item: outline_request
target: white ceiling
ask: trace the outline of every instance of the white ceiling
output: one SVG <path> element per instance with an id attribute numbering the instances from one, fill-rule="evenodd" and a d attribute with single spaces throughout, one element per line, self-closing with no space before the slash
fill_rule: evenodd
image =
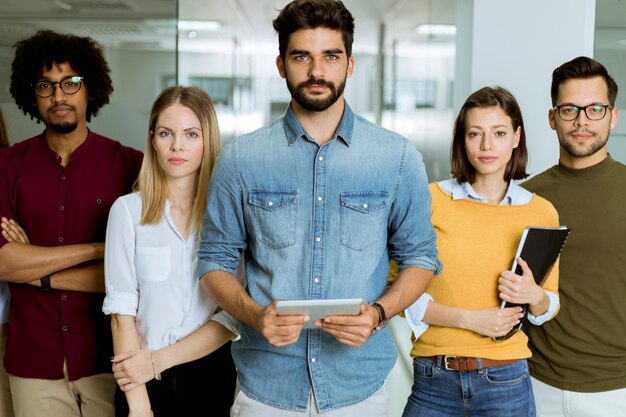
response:
<path id="1" fill-rule="evenodd" d="M 1 0 L 0 5 L 0 46 L 10 47 L 18 40 L 30 35 L 39 28 L 44 28 L 90 36 L 103 43 L 129 48 L 152 49 L 174 49 L 175 40 L 176 2 L 171 0 Z M 252 45 L 262 43 L 277 45 L 271 26 L 271 21 L 288 0 L 179 0 L 180 20 L 211 20 L 220 22 L 222 28 L 218 31 L 198 31 L 195 39 L 236 39 L 240 45 Z M 417 39 L 414 30 L 418 23 L 454 23 L 456 0 L 343 0 L 356 18 L 355 50 L 364 45 L 378 45 L 377 33 L 381 20 L 390 23 L 387 27 L 387 39 Z M 626 0 L 598 0 L 596 22 L 599 29 L 596 44 L 600 48 L 626 50 Z M 187 33 L 180 33 L 181 39 L 187 38 Z"/>

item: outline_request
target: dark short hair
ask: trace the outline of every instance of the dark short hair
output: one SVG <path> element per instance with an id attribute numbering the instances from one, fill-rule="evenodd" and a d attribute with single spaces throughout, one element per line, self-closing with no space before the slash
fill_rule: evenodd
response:
<path id="1" fill-rule="evenodd" d="M 347 56 L 351 56 L 352 52 L 352 46 L 354 35 L 354 18 L 341 1 L 337 0 L 294 0 L 288 4 L 280 12 L 278 16 L 273 22 L 273 26 L 278 35 L 280 56 L 284 59 L 290 35 L 300 29 L 312 29 L 320 27 L 341 31 Z"/>
<path id="2" fill-rule="evenodd" d="M 31 103 L 36 100 L 33 85 L 42 75 L 45 69 L 51 69 L 53 65 L 67 63 L 78 75 L 83 77 L 83 82 L 88 92 L 89 99 L 86 112 L 86 120 L 90 121 L 92 116 L 96 115 L 100 108 L 107 104 L 113 89 L 110 73 L 110 69 L 104 57 L 100 46 L 94 39 L 67 34 L 61 34 L 48 30 L 41 30 L 31 37 L 20 41 L 13 45 L 16 49 L 12 67 L 10 92 L 19 108 L 33 119 L 41 122 L 41 116 L 36 106 Z"/>
<path id="3" fill-rule="evenodd" d="M 453 138 L 451 148 L 451 173 L 458 183 L 468 182 L 472 184 L 475 180 L 475 169 L 468 160 L 465 144 L 465 136 L 467 125 L 467 114 L 470 109 L 479 108 L 497 107 L 503 110 L 511 119 L 511 123 L 514 130 L 521 126 L 521 132 L 518 145 L 514 150 L 505 170 L 504 175 L 504 181 L 523 179 L 529 176 L 526 172 L 527 154 L 525 131 L 521 110 L 515 98 L 507 89 L 497 87 L 484 87 L 470 95 L 461 108 L 454 125 Z"/>
<path id="4" fill-rule="evenodd" d="M 552 105 L 557 106 L 558 91 L 561 84 L 570 79 L 587 79 L 595 77 L 602 77 L 607 85 L 609 104 L 614 107 L 618 91 L 618 85 L 610 75 L 607 70 L 602 64 L 595 60 L 584 56 L 580 56 L 563 64 L 554 70 L 552 75 L 551 94 Z"/>

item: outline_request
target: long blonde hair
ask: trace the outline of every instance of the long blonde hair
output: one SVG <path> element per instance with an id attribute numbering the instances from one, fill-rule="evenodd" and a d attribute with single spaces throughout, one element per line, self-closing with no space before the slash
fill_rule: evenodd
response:
<path id="1" fill-rule="evenodd" d="M 193 111 L 200 121 L 203 138 L 203 154 L 199 173 L 196 178 L 195 191 L 195 199 L 190 220 L 191 226 L 199 233 L 202 225 L 202 221 L 206 206 L 206 196 L 213 166 L 221 147 L 218 122 L 213 103 L 209 95 L 202 89 L 195 87 L 188 87 L 177 86 L 167 88 L 160 93 L 153 105 L 150 117 L 146 149 L 143 162 L 135 188 L 140 193 L 142 200 L 142 209 L 141 224 L 158 224 L 162 218 L 168 194 L 165 174 L 158 161 L 157 154 L 152 142 L 158 117 L 162 111 L 171 106 L 177 104 L 184 106 Z"/>

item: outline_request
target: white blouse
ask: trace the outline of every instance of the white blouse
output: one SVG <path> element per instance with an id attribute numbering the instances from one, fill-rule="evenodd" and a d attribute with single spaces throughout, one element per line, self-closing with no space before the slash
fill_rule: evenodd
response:
<path id="1" fill-rule="evenodd" d="M 196 276 L 197 254 L 198 244 L 195 231 L 191 231 L 186 241 L 178 231 L 170 215 L 170 201 L 166 202 L 163 219 L 159 224 L 141 225 L 141 199 L 138 192 L 117 198 L 110 211 L 107 228 L 105 248 L 105 277 L 106 295 L 103 306 L 103 313 L 135 316 L 137 329 L 142 348 L 155 350 L 173 344 L 191 333 L 210 319 L 220 323 L 237 335 L 239 334 L 239 322 L 223 311 L 216 312 L 218 305 L 204 293 Z"/>

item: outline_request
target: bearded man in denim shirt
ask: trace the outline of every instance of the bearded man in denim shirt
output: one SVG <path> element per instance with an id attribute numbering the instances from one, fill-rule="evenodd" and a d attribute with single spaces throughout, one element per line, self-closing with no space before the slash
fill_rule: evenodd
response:
<path id="1" fill-rule="evenodd" d="M 430 196 L 421 156 L 405 138 L 354 115 L 342 96 L 346 79 L 352 75 L 355 63 L 351 51 L 355 19 L 339 0 L 295 0 L 286 6 L 272 24 L 278 33 L 280 54 L 275 63 L 293 98 L 283 118 L 230 143 L 222 152 L 213 172 L 199 253 L 199 273 L 205 289 L 223 309 L 242 321 L 241 340 L 233 344 L 233 354 L 241 387 L 231 411 L 234 416 L 354 416 L 386 416 L 388 405 L 383 383 L 398 356 L 385 322 L 419 297 L 440 267 L 430 215 Z M 361 297 L 364 301 L 357 316 L 330 316 L 314 323 L 314 329 L 302 329 L 308 317 L 276 315 L 276 299 L 313 300 Z M 396 281 L 386 288 L 390 257 L 398 262 L 400 273 Z M 243 287 L 233 274 L 244 252 L 247 287 Z"/>

